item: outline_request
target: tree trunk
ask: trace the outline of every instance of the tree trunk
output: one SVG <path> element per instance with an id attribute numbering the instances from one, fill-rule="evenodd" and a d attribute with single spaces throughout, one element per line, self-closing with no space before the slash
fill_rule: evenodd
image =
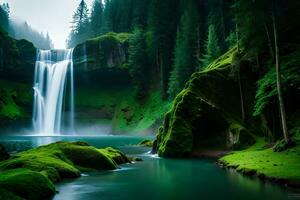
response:
<path id="1" fill-rule="evenodd" d="M 273 29 L 274 33 L 275 51 L 275 56 L 276 74 L 276 80 L 277 84 L 278 98 L 279 102 L 280 112 L 282 127 L 284 138 L 286 142 L 289 142 L 288 127 L 287 129 L 286 113 L 284 103 L 284 101 L 282 93 L 281 76 L 280 68 L 279 63 L 279 49 L 278 44 L 277 31 L 275 13 L 275 7 L 274 7 L 272 19 L 273 19 Z"/>
<path id="2" fill-rule="evenodd" d="M 271 40 L 270 34 L 267 26 L 265 22 L 264 26 L 266 33 L 267 36 L 269 49 L 271 58 L 274 60 L 274 53 Z"/>
<path id="3" fill-rule="evenodd" d="M 245 122 L 246 117 L 244 105 L 243 91 L 242 86 L 240 70 L 240 66 L 239 61 L 238 62 L 237 66 L 236 66 L 238 70 L 237 74 L 238 78 L 239 91 L 240 95 L 241 110 L 242 118 L 243 122 Z M 240 51 L 239 38 L 239 29 L 237 21 L 236 23 L 236 32 L 237 46 L 237 50 L 238 56 L 240 55 Z M 239 57 L 238 59 L 240 59 Z"/>

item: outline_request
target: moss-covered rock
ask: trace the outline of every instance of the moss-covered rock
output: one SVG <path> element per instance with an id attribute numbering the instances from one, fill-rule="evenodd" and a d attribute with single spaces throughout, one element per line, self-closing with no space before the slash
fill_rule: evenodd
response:
<path id="1" fill-rule="evenodd" d="M 167 157 L 176 157 L 189 156 L 193 151 L 210 150 L 223 150 L 228 149 L 241 140 L 235 140 L 242 133 L 241 138 L 245 135 L 252 136 L 246 131 L 240 131 L 244 129 L 241 114 L 239 91 L 238 85 L 232 74 L 232 60 L 235 53 L 235 49 L 233 49 L 219 59 L 214 62 L 203 71 L 193 74 L 183 91 L 176 96 L 171 110 L 166 114 L 163 126 L 159 129 L 157 137 L 157 145 L 154 146 L 154 152 L 157 151 L 160 156 Z"/>
<path id="2" fill-rule="evenodd" d="M 3 190 L 6 190 L 10 193 L 6 193 L 6 191 L 3 191 L 0 198 L 13 198 L 17 199 L 21 198 L 31 200 L 49 199 L 49 197 L 53 196 L 56 192 L 55 188 L 52 182 L 48 178 L 41 174 L 41 173 L 25 169 L 17 169 L 11 170 L 1 172 L 0 179 L 0 188 Z"/>
<path id="3" fill-rule="evenodd" d="M 35 171 L 40 172 L 47 176 L 51 181 L 56 182 L 64 178 L 74 178 L 80 176 L 80 170 L 112 170 L 117 168 L 117 164 L 121 164 L 129 161 L 127 158 L 122 152 L 111 148 L 103 149 L 98 149 L 87 144 L 82 142 L 76 142 L 72 143 L 68 142 L 58 142 L 48 145 L 44 146 L 17 154 L 10 159 L 1 163 L 0 164 L 0 170 L 7 170 L 20 168 L 24 168 Z"/>
<path id="4" fill-rule="evenodd" d="M 101 36 L 88 40 L 81 44 L 77 45 L 74 51 L 74 59 L 75 69 L 81 71 L 93 71 L 97 69 L 106 68 L 110 68 L 110 69 L 114 68 L 119 69 L 126 68 L 126 64 L 128 56 L 128 51 L 129 39 L 130 33 L 117 33 L 111 32 Z"/>
<path id="5" fill-rule="evenodd" d="M 153 147 L 153 141 L 151 140 L 146 140 L 148 139 L 142 141 L 137 145 L 141 146 L 148 147 Z"/>
<path id="6" fill-rule="evenodd" d="M 18 197 L 26 199 L 46 199 L 52 196 L 55 192 L 53 184 L 65 178 L 72 178 L 79 177 L 82 171 L 101 170 L 112 170 L 117 168 L 119 164 L 130 162 L 126 155 L 120 151 L 109 147 L 105 149 L 98 149 L 89 145 L 84 142 L 58 142 L 13 155 L 10 159 L 0 162 L 0 183 L 1 189 L 9 191 Z M 0 193 L 0 198 L 7 198 Z M 11 196 L 9 192 L 8 197 Z"/>

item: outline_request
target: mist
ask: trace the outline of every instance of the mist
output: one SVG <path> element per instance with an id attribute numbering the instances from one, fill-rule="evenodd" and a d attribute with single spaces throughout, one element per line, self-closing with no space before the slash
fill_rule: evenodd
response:
<path id="1" fill-rule="evenodd" d="M 66 46 L 66 40 L 70 31 L 70 23 L 72 20 L 73 13 L 80 2 L 80 0 L 23 0 L 0 0 L 0 3 L 9 3 L 10 9 L 10 16 L 13 21 L 17 21 L 22 22 L 26 21 L 32 28 L 46 35 L 48 32 L 51 39 L 54 44 L 54 48 L 59 49 L 64 49 Z M 87 4 L 90 6 L 93 0 L 86 0 Z"/>

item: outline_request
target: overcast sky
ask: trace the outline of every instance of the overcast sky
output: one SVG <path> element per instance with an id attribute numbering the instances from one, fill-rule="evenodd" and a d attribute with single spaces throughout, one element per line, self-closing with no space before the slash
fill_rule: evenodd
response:
<path id="1" fill-rule="evenodd" d="M 65 42 L 69 33 L 70 29 L 70 23 L 72 20 L 72 16 L 75 10 L 80 2 L 80 0 L 0 0 L 1 3 L 7 2 L 10 6 L 11 12 L 11 17 L 21 19 L 28 22 L 33 28 L 41 32 L 45 33 L 49 32 L 50 36 L 53 41 L 55 48 L 65 48 Z M 90 7 L 93 0 L 86 0 L 86 1 Z"/>

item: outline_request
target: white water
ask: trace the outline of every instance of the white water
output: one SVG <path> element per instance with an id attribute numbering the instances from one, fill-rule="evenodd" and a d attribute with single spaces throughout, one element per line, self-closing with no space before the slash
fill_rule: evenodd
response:
<path id="1" fill-rule="evenodd" d="M 61 133 L 64 110 L 64 104 L 66 92 L 69 92 L 70 96 L 69 103 L 69 111 L 70 113 L 68 117 L 69 127 L 72 130 L 74 126 L 74 87 L 73 64 L 73 49 L 66 50 L 41 50 L 38 52 L 35 70 L 34 87 L 33 85 L 34 93 L 33 122 L 34 129 L 36 134 L 47 135 L 55 135 Z M 68 76 L 70 77 L 68 81 Z"/>

